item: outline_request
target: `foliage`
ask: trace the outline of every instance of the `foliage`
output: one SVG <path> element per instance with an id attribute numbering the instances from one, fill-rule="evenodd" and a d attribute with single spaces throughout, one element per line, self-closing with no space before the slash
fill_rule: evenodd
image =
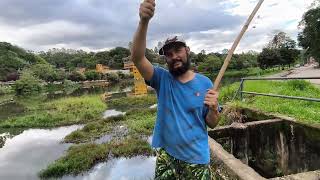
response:
<path id="1" fill-rule="evenodd" d="M 0 95 L 10 94 L 15 91 L 13 89 L 12 86 L 6 86 L 0 85 Z"/>
<path id="2" fill-rule="evenodd" d="M 51 65 L 47 63 L 43 63 L 45 64 L 35 64 L 30 67 L 30 70 L 38 77 L 43 80 L 47 82 L 52 82 L 57 80 L 58 79 L 58 75 L 56 69 Z"/>
<path id="3" fill-rule="evenodd" d="M 80 88 L 80 85 L 70 80 L 67 80 L 65 79 L 62 84 L 63 86 L 63 90 L 66 94 L 70 94 L 76 90 Z"/>
<path id="4" fill-rule="evenodd" d="M 205 57 L 203 62 L 199 64 L 198 70 L 202 72 L 213 72 L 219 70 L 222 65 L 222 63 L 223 63 L 221 59 L 214 55 L 209 55 Z"/>
<path id="5" fill-rule="evenodd" d="M 67 75 L 67 79 L 72 81 L 76 81 L 77 82 L 86 80 L 86 79 L 85 75 L 81 73 L 76 71 L 73 71 L 68 74 Z"/>
<path id="6" fill-rule="evenodd" d="M 36 77 L 33 73 L 28 70 L 24 70 L 26 71 L 23 71 L 21 76 L 20 79 L 15 82 L 14 87 L 15 91 L 17 95 L 28 95 L 35 94 L 41 92 L 42 89 L 41 80 Z"/>
<path id="7" fill-rule="evenodd" d="M 315 6 L 315 7 L 310 9 L 305 13 L 301 22 L 300 23 L 303 28 L 303 31 L 298 34 L 298 37 L 299 45 L 306 49 L 306 55 L 314 57 L 319 63 L 320 61 L 320 30 L 319 32 L 320 23 L 319 18 L 320 20 L 320 8 L 319 6 Z"/>
<path id="8" fill-rule="evenodd" d="M 123 109 L 127 111 L 131 109 L 146 108 L 150 107 L 151 105 L 156 104 L 157 100 L 155 95 L 146 95 L 148 96 L 134 97 L 125 97 L 114 99 L 109 100 L 107 103 L 109 108 L 112 109 L 117 109 L 121 110 Z"/>
<path id="9" fill-rule="evenodd" d="M 87 144 L 72 146 L 68 149 L 67 154 L 63 157 L 57 160 L 39 173 L 40 178 L 46 178 L 61 177 L 64 175 L 77 175 L 92 168 L 96 164 L 99 162 L 106 161 L 114 157 L 132 157 L 138 155 L 145 155 L 149 156 L 153 154 L 152 150 L 150 146 L 146 141 L 136 137 L 128 137 L 120 142 L 114 141 L 104 144 Z M 108 156 L 109 153 L 113 156 Z"/>
<path id="10" fill-rule="evenodd" d="M 94 70 L 88 70 L 90 71 L 86 71 L 84 74 L 87 80 L 101 80 L 102 74 L 98 72 L 97 72 Z"/>
<path id="11" fill-rule="evenodd" d="M 275 49 L 264 48 L 260 54 L 259 55 L 257 60 L 261 69 L 266 69 L 276 65 L 277 64 L 281 61 L 281 56 L 279 51 Z"/>
<path id="12" fill-rule="evenodd" d="M 43 100 L 38 101 L 31 99 L 27 104 L 28 100 L 24 100 L 24 106 L 29 108 L 30 105 L 32 111 L 30 111 L 24 116 L 14 117 L 5 121 L 0 122 L 0 127 L 8 128 L 11 127 L 54 127 L 75 124 L 85 123 L 94 121 L 100 119 L 102 112 L 106 109 L 106 105 L 102 102 L 99 96 L 85 96 L 83 97 L 72 97 L 59 99 L 52 101 L 43 103 Z"/>
<path id="13" fill-rule="evenodd" d="M 107 73 L 106 75 L 106 79 L 109 81 L 114 83 L 115 82 L 119 82 L 120 80 L 120 76 L 116 73 Z"/>
<path id="14" fill-rule="evenodd" d="M 239 106 L 244 107 L 256 109 L 268 112 L 276 113 L 293 117 L 297 120 L 312 123 L 320 123 L 320 113 L 319 115 L 320 104 L 316 102 L 305 101 L 301 100 L 294 100 L 278 98 L 273 97 L 253 96 L 246 95 L 244 98 L 244 102 L 236 102 Z M 251 81 L 245 82 L 244 91 L 275 94 L 281 95 L 294 96 L 316 98 L 320 98 L 320 89 L 316 87 L 310 83 L 306 81 L 299 81 L 295 80 L 293 81 L 286 81 L 282 82 L 276 81 Z"/>

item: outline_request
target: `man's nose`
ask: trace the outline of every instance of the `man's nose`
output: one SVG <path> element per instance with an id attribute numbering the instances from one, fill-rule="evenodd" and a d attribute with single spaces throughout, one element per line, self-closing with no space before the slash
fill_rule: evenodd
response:
<path id="1" fill-rule="evenodd" d="M 178 58 L 178 54 L 176 53 L 172 53 L 172 59 L 174 59 L 174 60 Z"/>

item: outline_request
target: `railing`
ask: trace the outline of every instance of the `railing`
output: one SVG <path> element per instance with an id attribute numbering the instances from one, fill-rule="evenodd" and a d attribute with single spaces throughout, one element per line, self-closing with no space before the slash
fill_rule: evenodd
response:
<path id="1" fill-rule="evenodd" d="M 301 100 L 310 101 L 320 102 L 320 99 L 318 98 L 309 98 L 305 97 L 289 96 L 273 94 L 260 93 L 254 92 L 243 91 L 244 87 L 244 82 L 247 81 L 252 80 L 250 81 L 259 80 L 287 80 L 308 79 L 320 79 L 320 77 L 297 77 L 289 78 L 281 77 L 279 78 L 242 78 L 240 84 L 239 88 L 236 94 L 234 95 L 233 100 L 235 99 L 238 94 L 240 94 L 240 98 L 241 102 L 243 100 L 243 96 L 244 94 L 248 94 L 262 96 L 276 97 L 280 98 L 291 99 Z"/>

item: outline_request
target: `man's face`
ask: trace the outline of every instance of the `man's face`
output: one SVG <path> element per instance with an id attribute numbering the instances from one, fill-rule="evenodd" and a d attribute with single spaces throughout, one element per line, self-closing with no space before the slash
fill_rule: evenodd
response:
<path id="1" fill-rule="evenodd" d="M 187 72 L 190 68 L 190 60 L 188 56 L 189 56 L 189 50 L 187 47 L 183 46 L 179 45 L 181 46 L 174 46 L 169 49 L 165 51 L 166 61 L 168 65 L 169 71 L 172 75 L 176 77 L 181 75 Z"/>

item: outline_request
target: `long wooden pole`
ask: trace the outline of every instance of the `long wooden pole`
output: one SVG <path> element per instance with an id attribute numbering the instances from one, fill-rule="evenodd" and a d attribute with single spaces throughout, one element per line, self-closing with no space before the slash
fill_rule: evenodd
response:
<path id="1" fill-rule="evenodd" d="M 264 1 L 265 0 L 260 0 L 249 17 L 242 29 L 240 33 L 234 42 L 231 48 L 228 52 L 228 54 L 224 62 L 223 66 L 222 66 L 216 79 L 215 78 L 214 87 L 213 89 L 217 91 L 219 88 L 220 83 L 225 72 L 230 62 L 232 56 L 235 50 L 238 45 L 244 34 L 248 28 L 252 20 L 261 6 Z"/>

